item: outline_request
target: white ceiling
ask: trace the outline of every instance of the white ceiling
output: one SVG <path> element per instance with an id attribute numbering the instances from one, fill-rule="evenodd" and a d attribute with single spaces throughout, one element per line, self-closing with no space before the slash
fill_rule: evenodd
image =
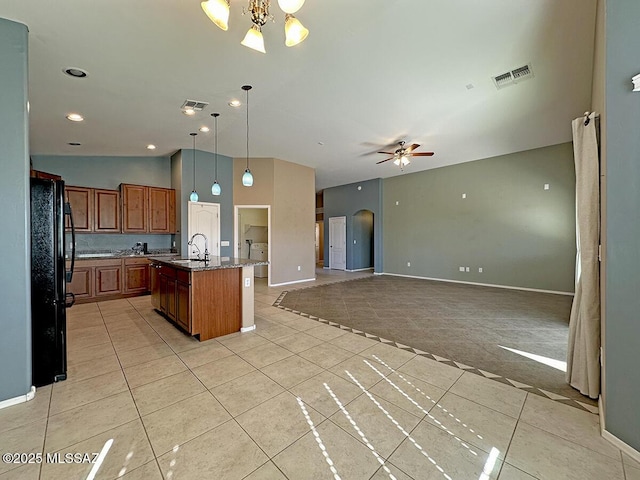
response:
<path id="1" fill-rule="evenodd" d="M 219 153 L 233 157 L 245 157 L 245 109 L 228 107 L 231 98 L 245 99 L 241 86 L 250 83 L 250 157 L 276 157 L 316 168 L 317 189 L 373 178 L 402 174 L 391 162 L 375 165 L 384 156 L 371 152 L 400 139 L 421 144 L 419 151 L 436 151 L 435 157 L 415 158 L 405 173 L 571 141 L 570 121 L 590 107 L 596 0 L 308 0 L 296 15 L 311 32 L 305 42 L 295 48 L 284 47 L 283 14 L 274 0 L 270 9 L 276 20 L 263 28 L 267 55 L 239 45 L 251 21 L 241 13 L 248 0 L 231 0 L 230 30 L 223 32 L 206 17 L 197 0 L 116 0 L 102 1 L 0 0 L 0 17 L 24 22 L 30 29 L 29 89 L 32 154 L 107 156 L 158 156 L 193 146 L 188 133 L 205 124 L 212 127 L 211 112 L 219 112 Z M 530 63 L 536 77 L 497 91 L 490 77 Z M 211 103 L 195 117 L 187 117 L 178 109 L 187 98 Z M 62 73 L 64 67 L 81 67 L 90 73 L 86 79 L 74 79 Z M 212 133 L 198 135 L 197 149 L 213 151 L 213 137 Z M 86 117 L 83 123 L 68 122 L 64 115 L 77 111 Z M 150 142 L 159 146 L 153 153 L 144 147 Z M 68 147 L 67 142 L 82 142 L 82 147 Z"/>

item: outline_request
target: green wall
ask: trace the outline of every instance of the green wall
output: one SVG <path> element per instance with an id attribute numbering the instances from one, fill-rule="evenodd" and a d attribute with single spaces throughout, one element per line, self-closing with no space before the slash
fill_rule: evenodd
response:
<path id="1" fill-rule="evenodd" d="M 30 279 L 30 214 L 27 95 L 28 61 L 28 28 L 24 25 L 0 18 L 0 160 L 2 167 L 0 178 L 0 220 L 4 230 L 0 238 L 0 247 L 3 253 L 0 274 L 0 301 L 2 308 L 0 321 L 0 401 L 14 398 L 25 394 L 31 389 L 31 328 Z"/>
<path id="2" fill-rule="evenodd" d="M 566 292 L 574 292 L 575 244 L 575 179 L 572 144 L 568 143 L 384 179 L 383 221 L 384 272 L 405 275 Z M 470 268 L 469 273 L 458 271 L 461 266 Z M 544 184 L 549 184 L 549 190 L 544 190 Z"/>
<path id="3" fill-rule="evenodd" d="M 605 348 L 605 429 L 640 452 L 640 416 L 637 411 L 640 394 L 640 277 L 640 136 L 638 129 L 640 122 L 640 93 L 632 91 L 631 77 L 640 72 L 640 40 L 638 25 L 640 17 L 640 2 L 636 0 L 618 0 L 606 2 L 606 85 L 605 90 L 606 112 L 605 118 L 606 150 L 606 254 Z"/>

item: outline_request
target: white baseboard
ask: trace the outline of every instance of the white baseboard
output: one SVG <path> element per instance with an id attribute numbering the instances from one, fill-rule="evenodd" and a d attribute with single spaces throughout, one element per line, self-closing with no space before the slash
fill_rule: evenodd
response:
<path id="1" fill-rule="evenodd" d="M 452 283 L 465 284 L 498 288 L 527 291 L 573 296 L 575 292 L 568 292 L 548 290 L 504 285 L 483 283 L 437 278 L 420 276 L 391 273 L 384 272 L 377 275 L 385 275 L 403 277 L 420 279 Z"/>
<path id="2" fill-rule="evenodd" d="M 32 400 L 35 396 L 36 389 L 35 386 L 32 386 L 29 392 L 23 395 L 8 399 L 0 402 L 0 409 L 26 402 Z"/>
<path id="3" fill-rule="evenodd" d="M 606 440 L 619 449 L 628 456 L 637 462 L 640 462 L 640 452 L 636 450 L 609 432 L 604 430 L 602 433 L 602 438 Z"/>
<path id="4" fill-rule="evenodd" d="M 355 269 L 350 270 L 348 269 L 344 271 L 351 272 L 356 272 L 365 271 L 374 270 L 374 268 L 372 267 L 367 267 L 369 268 Z"/>
<path id="5" fill-rule="evenodd" d="M 255 330 L 256 329 L 256 325 L 254 323 L 254 325 L 246 327 L 241 327 L 241 330 L 239 330 L 243 333 Z"/>
<path id="6" fill-rule="evenodd" d="M 268 285 L 271 287 L 272 287 L 288 285 L 294 284 L 307 282 L 314 281 L 316 280 L 316 276 L 312 278 L 306 279 L 288 282 L 273 284 Z"/>

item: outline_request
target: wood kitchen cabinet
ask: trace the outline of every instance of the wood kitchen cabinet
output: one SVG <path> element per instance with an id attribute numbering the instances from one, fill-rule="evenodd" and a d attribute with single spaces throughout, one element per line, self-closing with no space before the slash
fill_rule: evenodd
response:
<path id="1" fill-rule="evenodd" d="M 140 233 L 167 234 L 176 232 L 175 213 L 175 190 L 164 188 L 125 184 L 121 185 L 122 204 L 123 232 L 128 233 Z"/>
<path id="2" fill-rule="evenodd" d="M 150 289 L 149 278 L 150 280 L 149 267 L 150 261 L 145 258 L 124 258 L 124 294 L 141 293 L 147 293 Z"/>
<path id="3" fill-rule="evenodd" d="M 100 261 L 100 265 L 95 267 L 95 272 L 94 276 L 95 280 L 95 296 L 108 296 L 120 294 L 122 293 L 122 259 L 115 259 L 113 260 L 108 260 Z"/>
<path id="4" fill-rule="evenodd" d="M 188 271 L 177 270 L 176 293 L 176 317 L 175 319 L 178 324 L 187 331 L 191 333 L 191 308 L 190 301 L 191 303 L 190 289 L 190 275 Z"/>
<path id="5" fill-rule="evenodd" d="M 121 184 L 122 206 L 122 212 L 123 226 L 122 231 L 125 233 L 148 233 L 148 187 L 137 185 Z"/>
<path id="6" fill-rule="evenodd" d="M 154 262 L 152 262 L 149 267 L 149 287 L 151 294 L 151 300 L 152 306 L 156 309 L 160 310 L 160 292 L 159 273 L 160 265 Z"/>
<path id="7" fill-rule="evenodd" d="M 94 267 L 79 266 L 79 262 L 76 262 L 73 275 L 72 281 L 65 286 L 68 293 L 73 293 L 75 297 L 76 301 L 92 298 L 93 296 L 93 289 L 94 279 L 93 281 Z"/>
<path id="8" fill-rule="evenodd" d="M 73 216 L 75 232 L 93 232 L 93 202 L 94 200 L 93 189 L 84 187 L 65 186 L 65 193 L 66 201 L 70 203 Z M 68 216 L 65 221 L 65 226 L 68 230 L 71 227 Z"/>
<path id="9" fill-rule="evenodd" d="M 93 231 L 97 233 L 118 233 L 121 231 L 120 222 L 120 193 L 116 190 L 112 190 L 94 189 L 94 204 Z"/>

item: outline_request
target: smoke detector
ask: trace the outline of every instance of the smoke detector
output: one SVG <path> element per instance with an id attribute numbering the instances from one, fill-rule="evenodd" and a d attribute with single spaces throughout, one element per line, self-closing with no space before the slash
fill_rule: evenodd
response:
<path id="1" fill-rule="evenodd" d="M 533 71 L 530 63 L 523 66 L 519 67 L 507 72 L 503 73 L 493 77 L 492 78 L 497 89 L 499 90 L 506 87 L 534 77 Z"/>

